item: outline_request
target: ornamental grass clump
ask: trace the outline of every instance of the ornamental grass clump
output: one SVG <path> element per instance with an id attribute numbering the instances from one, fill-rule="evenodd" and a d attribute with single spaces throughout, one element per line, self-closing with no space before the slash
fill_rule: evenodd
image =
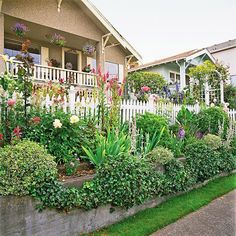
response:
<path id="1" fill-rule="evenodd" d="M 215 150 L 219 149 L 222 145 L 222 141 L 220 137 L 212 134 L 206 134 L 208 135 L 204 136 L 203 141 L 207 146 L 213 150 Z"/>
<path id="2" fill-rule="evenodd" d="M 38 144 L 30 141 L 22 141 L 18 143 L 19 144 L 3 147 L 5 148 L 0 148 L 0 195 L 28 195 L 33 189 L 40 188 L 45 182 L 49 182 L 56 179 L 57 173 L 57 166 L 52 156 L 48 154 L 44 148 Z"/>

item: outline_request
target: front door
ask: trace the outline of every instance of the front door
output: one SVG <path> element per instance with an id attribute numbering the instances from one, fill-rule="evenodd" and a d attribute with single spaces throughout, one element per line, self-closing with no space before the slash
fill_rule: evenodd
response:
<path id="1" fill-rule="evenodd" d="M 64 69 L 74 70 L 76 71 L 80 71 L 81 69 L 81 52 L 77 50 L 63 48 L 62 51 L 62 64 Z"/>

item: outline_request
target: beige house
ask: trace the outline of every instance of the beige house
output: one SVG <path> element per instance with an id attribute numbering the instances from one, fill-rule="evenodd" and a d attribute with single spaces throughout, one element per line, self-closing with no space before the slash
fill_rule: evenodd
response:
<path id="1" fill-rule="evenodd" d="M 216 44 L 212 46 L 208 47 L 208 49 L 215 59 L 220 62 L 229 67 L 230 79 L 232 84 L 236 86 L 236 39 L 234 39 L 222 43 Z"/>
<path id="2" fill-rule="evenodd" d="M 111 76 L 117 76 L 122 82 L 129 64 L 142 60 L 140 55 L 108 21 L 89 0 L 0 0 L 0 54 L 8 54 L 10 57 L 18 54 L 21 48 L 22 39 L 16 36 L 15 32 L 11 29 L 17 22 L 22 23 L 30 29 L 26 34 L 25 38 L 30 39 L 32 44 L 29 50 L 34 58 L 35 65 L 34 76 L 36 80 L 57 80 L 60 78 L 72 77 L 75 84 L 83 86 L 95 86 L 94 74 L 82 72 L 83 68 L 90 63 L 91 68 L 97 69 L 100 64 L 104 72 L 109 72 Z M 54 36 L 55 34 L 64 37 L 66 42 L 62 47 L 56 45 L 50 42 L 49 38 Z M 93 46 L 96 51 L 90 55 L 85 54 L 83 50 L 86 46 Z M 16 74 L 18 61 L 8 67 L 9 70 Z M 55 66 L 47 62 L 51 59 L 56 60 L 59 65 Z M 2 60 L 0 70 L 4 70 Z"/>

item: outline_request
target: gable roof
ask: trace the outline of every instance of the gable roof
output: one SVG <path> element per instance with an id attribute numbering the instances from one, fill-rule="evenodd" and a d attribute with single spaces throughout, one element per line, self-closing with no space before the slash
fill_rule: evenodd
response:
<path id="1" fill-rule="evenodd" d="M 234 40 L 228 40 L 228 41 L 217 44 L 215 44 L 207 48 L 210 52 L 211 53 L 215 53 L 217 52 L 226 50 L 236 47 L 236 39 L 232 39 Z"/>
<path id="2" fill-rule="evenodd" d="M 189 61 L 201 55 L 206 54 L 208 55 L 213 62 L 215 62 L 215 60 L 212 56 L 207 49 L 193 49 L 195 50 L 186 51 L 182 53 L 174 55 L 174 56 L 169 57 L 158 60 L 142 65 L 135 68 L 130 69 L 129 72 L 131 72 L 145 69 L 156 66 L 172 62 L 181 61 L 179 60 L 184 60 Z"/>
<path id="3" fill-rule="evenodd" d="M 131 45 L 114 27 L 103 15 L 94 5 L 91 1 L 87 0 L 77 0 L 75 1 L 81 4 L 81 2 L 83 6 L 86 7 L 89 12 L 99 20 L 102 25 L 107 31 L 107 33 L 111 33 L 116 41 L 126 50 L 132 55 L 139 61 L 142 63 L 142 57 Z"/>

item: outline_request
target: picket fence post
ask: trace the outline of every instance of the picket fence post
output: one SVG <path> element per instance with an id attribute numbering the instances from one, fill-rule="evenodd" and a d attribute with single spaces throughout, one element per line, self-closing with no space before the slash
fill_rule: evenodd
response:
<path id="1" fill-rule="evenodd" d="M 75 104 L 76 100 L 75 102 L 76 98 L 76 91 L 74 86 L 71 86 L 69 92 L 69 109 L 71 113 L 74 113 L 75 111 Z"/>

